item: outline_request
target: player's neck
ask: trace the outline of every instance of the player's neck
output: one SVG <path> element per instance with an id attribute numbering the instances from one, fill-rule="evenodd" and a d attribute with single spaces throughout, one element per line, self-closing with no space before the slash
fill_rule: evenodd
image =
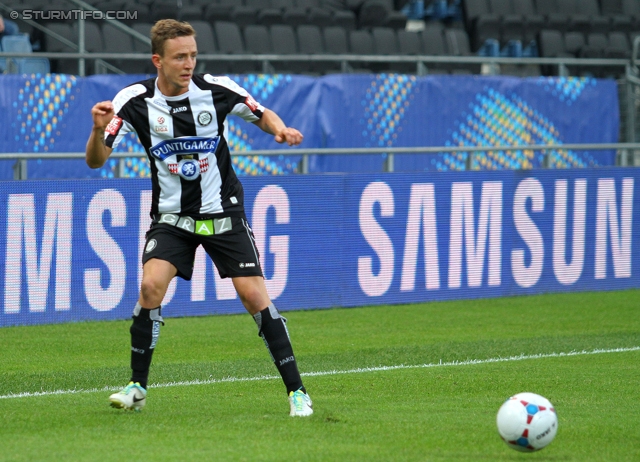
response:
<path id="1" fill-rule="evenodd" d="M 168 97 L 174 97 L 182 95 L 189 91 L 189 87 L 181 87 L 172 85 L 164 79 L 159 75 L 156 81 L 156 85 L 161 94 Z"/>

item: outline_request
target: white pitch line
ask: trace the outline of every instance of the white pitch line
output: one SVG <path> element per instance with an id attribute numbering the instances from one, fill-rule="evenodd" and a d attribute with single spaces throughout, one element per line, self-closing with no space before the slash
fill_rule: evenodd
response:
<path id="1" fill-rule="evenodd" d="M 304 377 L 311 377 L 386 371 L 394 370 L 460 366 L 519 361 L 525 360 L 600 354 L 640 351 L 640 346 L 619 348 L 586 350 L 555 353 L 550 353 L 526 355 L 524 354 L 506 357 L 499 357 L 484 359 L 474 359 L 413 365 L 403 365 L 370 367 L 341 370 L 306 372 L 300 373 Z M 252 377 L 227 377 L 219 379 L 212 379 L 172 382 L 152 384 L 151 388 L 162 388 L 180 386 L 205 385 L 221 383 L 257 381 L 279 379 L 279 376 L 271 375 Z M 121 387 L 104 387 L 102 388 L 57 390 L 49 391 L 14 393 L 0 395 L 0 399 L 22 398 L 80 393 L 88 393 L 116 391 Z"/>

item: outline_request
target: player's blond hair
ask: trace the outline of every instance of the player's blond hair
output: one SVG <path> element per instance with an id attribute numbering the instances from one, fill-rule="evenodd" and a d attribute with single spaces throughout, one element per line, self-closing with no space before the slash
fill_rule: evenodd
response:
<path id="1" fill-rule="evenodd" d="M 188 23 L 179 21 L 172 19 L 164 19 L 156 22 L 151 31 L 151 42 L 152 54 L 157 54 L 163 57 L 165 41 L 176 38 L 176 37 L 191 36 L 195 37 L 196 33 L 192 26 Z"/>

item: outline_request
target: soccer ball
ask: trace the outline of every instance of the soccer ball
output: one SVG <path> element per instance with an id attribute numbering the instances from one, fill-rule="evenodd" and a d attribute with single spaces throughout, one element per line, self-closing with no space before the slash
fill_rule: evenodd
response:
<path id="1" fill-rule="evenodd" d="M 500 408 L 497 415 L 497 425 L 499 434 L 507 445 L 516 450 L 524 452 L 531 452 L 539 450 L 547 446 L 555 437 L 558 427 L 557 415 L 553 406 L 548 399 L 536 394 L 527 392 L 517 394 L 506 400 Z"/>

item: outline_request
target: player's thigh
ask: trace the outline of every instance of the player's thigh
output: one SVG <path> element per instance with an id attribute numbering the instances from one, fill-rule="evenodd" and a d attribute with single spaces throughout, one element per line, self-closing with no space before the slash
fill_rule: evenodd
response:
<path id="1" fill-rule="evenodd" d="M 144 263 L 143 268 L 143 275 L 142 280 L 143 286 L 147 284 L 159 287 L 167 287 L 171 281 L 177 274 L 177 269 L 171 262 L 155 258 L 151 258 Z"/>
<path id="2" fill-rule="evenodd" d="M 193 234 L 167 225 L 159 224 L 152 227 L 147 233 L 146 238 L 146 242 L 142 257 L 142 263 L 145 265 L 154 259 L 156 259 L 168 262 L 176 268 L 177 275 L 186 280 L 190 280 L 192 275 L 196 249 L 199 243 Z"/>

